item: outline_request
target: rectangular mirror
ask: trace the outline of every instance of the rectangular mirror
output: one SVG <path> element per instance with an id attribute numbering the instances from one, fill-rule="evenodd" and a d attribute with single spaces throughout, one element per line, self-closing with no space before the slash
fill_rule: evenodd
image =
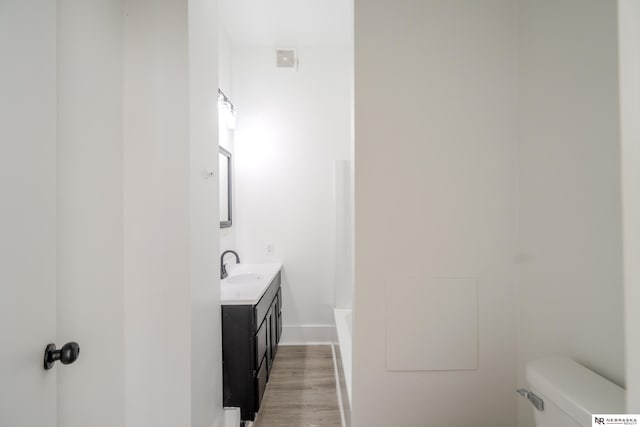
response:
<path id="1" fill-rule="evenodd" d="M 219 146 L 219 195 L 220 217 L 220 227 L 223 228 L 231 227 L 232 223 L 232 180 L 231 153 Z"/>

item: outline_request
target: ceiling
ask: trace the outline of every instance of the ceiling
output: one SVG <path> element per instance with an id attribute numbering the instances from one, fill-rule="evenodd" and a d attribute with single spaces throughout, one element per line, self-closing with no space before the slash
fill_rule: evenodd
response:
<path id="1" fill-rule="evenodd" d="M 219 0 L 220 21 L 234 44 L 282 47 L 337 45 L 347 45 L 351 43 L 353 29 L 352 14 L 353 0 Z"/>

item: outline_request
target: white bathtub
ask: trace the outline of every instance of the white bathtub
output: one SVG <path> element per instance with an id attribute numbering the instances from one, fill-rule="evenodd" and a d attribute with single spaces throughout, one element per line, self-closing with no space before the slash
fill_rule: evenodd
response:
<path id="1" fill-rule="evenodd" d="M 352 310 L 335 308 L 334 311 L 336 327 L 340 349 L 340 353 L 344 374 L 349 404 L 351 404 L 352 369 Z"/>

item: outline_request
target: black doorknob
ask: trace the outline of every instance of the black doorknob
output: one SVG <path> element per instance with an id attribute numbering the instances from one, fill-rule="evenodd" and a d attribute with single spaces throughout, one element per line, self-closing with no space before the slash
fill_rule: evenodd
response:
<path id="1" fill-rule="evenodd" d="M 60 349 L 56 349 L 55 344 L 48 344 L 44 353 L 44 369 L 46 370 L 51 369 L 58 360 L 65 365 L 75 362 L 79 356 L 80 348 L 76 342 L 68 342 Z"/>

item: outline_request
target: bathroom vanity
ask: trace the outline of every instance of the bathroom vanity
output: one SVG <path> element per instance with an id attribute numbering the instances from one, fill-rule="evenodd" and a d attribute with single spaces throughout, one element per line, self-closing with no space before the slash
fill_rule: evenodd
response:
<path id="1" fill-rule="evenodd" d="M 223 368 L 223 399 L 225 407 L 240 407 L 242 420 L 254 420 L 259 409 L 277 350 L 282 330 L 282 321 L 281 264 L 237 264 L 229 272 L 229 276 L 221 281 L 222 312 Z"/>

